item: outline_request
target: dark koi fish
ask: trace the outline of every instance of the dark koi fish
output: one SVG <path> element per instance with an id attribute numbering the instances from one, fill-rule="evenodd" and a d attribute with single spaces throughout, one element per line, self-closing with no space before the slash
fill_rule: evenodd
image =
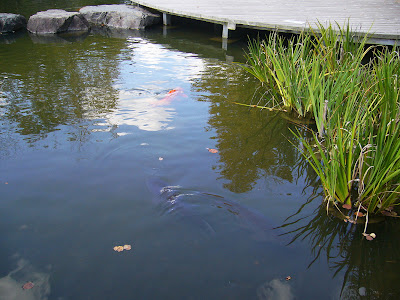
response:
<path id="1" fill-rule="evenodd" d="M 213 211 L 213 214 L 227 214 L 234 216 L 233 221 L 248 232 L 255 241 L 279 242 L 279 233 L 264 215 L 257 211 L 221 196 L 197 191 L 186 190 L 178 186 L 172 186 L 168 185 L 159 178 L 152 178 L 147 181 L 148 189 L 154 194 L 153 201 L 162 208 L 162 214 L 170 214 L 174 213 L 180 216 L 184 216 L 204 229 L 211 234 L 216 234 L 215 227 L 210 224 L 205 211 Z"/>

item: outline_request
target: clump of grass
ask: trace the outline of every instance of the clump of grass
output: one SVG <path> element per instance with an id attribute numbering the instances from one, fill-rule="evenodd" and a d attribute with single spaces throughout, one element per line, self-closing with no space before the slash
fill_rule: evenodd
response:
<path id="1" fill-rule="evenodd" d="M 330 25 L 326 28 L 319 23 L 318 32 L 312 30 L 304 32 L 297 37 L 287 40 L 273 33 L 267 40 L 249 42 L 248 64 L 242 67 L 261 81 L 262 86 L 270 97 L 266 105 L 278 109 L 295 112 L 301 118 L 311 118 L 315 121 L 316 129 L 311 140 L 307 139 L 299 132 L 293 132 L 301 143 L 300 149 L 319 177 L 323 186 L 328 204 L 345 204 L 365 213 L 376 213 L 391 210 L 393 206 L 400 203 L 400 58 L 396 48 L 379 50 L 366 46 L 368 35 L 358 39 L 351 31 L 349 25 L 342 28 L 336 24 L 337 30 Z M 365 58 L 373 52 L 372 58 L 368 63 Z"/>

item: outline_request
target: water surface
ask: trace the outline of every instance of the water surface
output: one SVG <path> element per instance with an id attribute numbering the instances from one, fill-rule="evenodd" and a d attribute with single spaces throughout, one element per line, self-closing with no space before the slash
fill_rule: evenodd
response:
<path id="1" fill-rule="evenodd" d="M 0 46 L 0 258 L 0 299 L 335 299 L 394 299 L 397 294 L 398 247 L 396 243 L 398 226 L 392 221 L 371 228 L 379 234 L 376 242 L 370 243 L 361 238 L 362 230 L 328 217 L 319 204 L 323 200 L 314 174 L 294 146 L 298 143 L 290 132 L 296 126 L 277 114 L 236 105 L 231 102 L 251 102 L 257 83 L 234 62 L 243 62 L 243 49 L 246 45 L 246 37 L 229 45 L 227 51 L 223 50 L 213 31 L 179 26 L 171 28 L 154 27 L 145 31 L 117 32 L 95 32 L 76 38 L 62 36 L 45 39 L 22 32 L 15 36 L 4 37 Z M 155 192 L 146 185 L 149 178 L 159 178 L 173 188 L 180 205 L 176 213 L 155 202 Z M 24 15 L 53 7 L 71 9 L 98 2 L 70 2 L 44 1 L 35 5 L 6 0 L 11 13 L 22 7 Z M 260 239 L 253 224 L 254 216 L 260 217 L 259 226 L 274 226 L 296 222 L 278 230 L 271 230 L 271 240 Z M 298 232 L 279 236 L 296 229 L 303 233 L 293 244 L 285 246 Z M 117 253 L 113 247 L 127 244 L 133 249 Z M 285 221 L 314 196 L 314 201 L 302 209 L 299 214 Z M 29 280 L 36 285 L 30 290 L 22 290 L 22 285 Z M 212 228 L 212 233 L 203 226 L 205 222 Z M 219 153 L 210 153 L 207 148 L 217 149 Z"/>

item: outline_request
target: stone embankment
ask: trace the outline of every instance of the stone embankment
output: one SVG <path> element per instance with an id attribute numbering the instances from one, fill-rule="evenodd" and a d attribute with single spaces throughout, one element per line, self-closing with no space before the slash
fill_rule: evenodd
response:
<path id="1" fill-rule="evenodd" d="M 122 4 L 120 5 L 110 5 L 88 6 L 82 8 L 77 12 L 70 12 L 59 9 L 53 9 L 39 12 L 31 16 L 27 22 L 23 16 L 14 14 L 0 13 L 0 32 L 14 32 L 22 28 L 26 28 L 31 33 L 40 35 L 45 34 L 53 34 L 71 32 L 86 32 L 90 31 L 91 27 L 102 27 L 120 29 L 143 29 L 159 22 L 161 16 L 151 13 L 143 8 Z"/>

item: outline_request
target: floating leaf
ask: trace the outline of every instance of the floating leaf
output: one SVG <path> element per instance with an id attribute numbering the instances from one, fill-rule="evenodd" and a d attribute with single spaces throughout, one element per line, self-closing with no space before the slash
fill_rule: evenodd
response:
<path id="1" fill-rule="evenodd" d="M 347 210 L 351 209 L 352 205 L 351 207 L 351 204 L 344 204 L 341 206 L 345 209 L 349 209 Z"/>
<path id="2" fill-rule="evenodd" d="M 114 251 L 121 252 L 125 249 L 124 248 L 123 246 L 116 246 L 112 249 L 114 249 Z"/>
<path id="3" fill-rule="evenodd" d="M 218 150 L 217 149 L 209 148 L 205 148 L 211 153 L 218 153 Z"/>
<path id="4" fill-rule="evenodd" d="M 28 282 L 26 283 L 21 287 L 25 290 L 32 289 L 34 287 L 34 283 L 30 282 Z"/>
<path id="5" fill-rule="evenodd" d="M 364 213 L 360 212 L 355 212 L 354 215 L 358 217 L 361 217 L 365 216 Z"/>
<path id="6" fill-rule="evenodd" d="M 397 213 L 395 211 L 385 210 L 381 212 L 383 213 L 382 214 L 385 216 L 393 217 L 397 216 Z"/>
<path id="7" fill-rule="evenodd" d="M 131 250 L 131 245 L 124 245 L 123 248 L 125 250 Z"/>
<path id="8" fill-rule="evenodd" d="M 376 234 L 374 233 L 366 234 L 368 233 L 362 233 L 362 234 L 368 241 L 372 241 L 376 236 Z"/>

